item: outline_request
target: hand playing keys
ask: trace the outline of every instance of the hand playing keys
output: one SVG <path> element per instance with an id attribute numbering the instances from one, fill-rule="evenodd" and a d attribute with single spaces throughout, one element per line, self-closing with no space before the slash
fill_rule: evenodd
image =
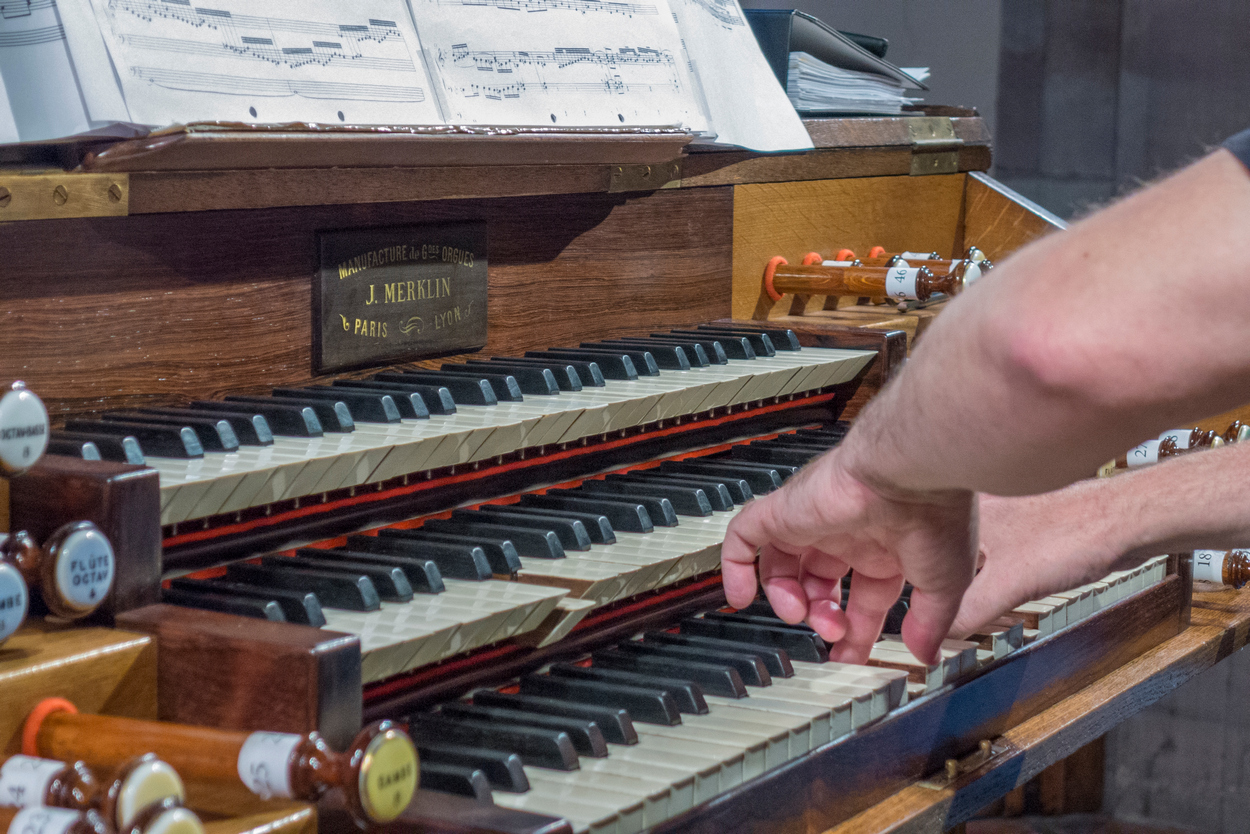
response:
<path id="1" fill-rule="evenodd" d="M 729 604 L 742 608 L 753 600 L 757 590 L 755 562 L 758 551 L 760 579 L 775 613 L 787 622 L 805 621 L 831 645 L 830 659 L 863 663 L 906 579 L 914 586 L 902 633 L 904 642 L 920 661 L 936 662 L 938 650 L 957 613 L 963 593 L 972 580 L 976 558 L 976 523 L 974 495 L 963 490 L 920 495 L 872 483 L 871 473 L 849 460 L 851 453 L 845 443 L 808 465 L 776 492 L 750 502 L 729 526 L 721 553 L 724 583 Z M 854 571 L 847 609 L 840 610 L 841 579 L 850 570 Z"/>

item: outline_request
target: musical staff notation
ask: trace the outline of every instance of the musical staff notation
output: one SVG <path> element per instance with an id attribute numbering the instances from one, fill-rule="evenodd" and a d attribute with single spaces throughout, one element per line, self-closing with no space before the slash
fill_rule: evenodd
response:
<path id="1" fill-rule="evenodd" d="M 504 10 L 530 13 L 562 10 L 579 12 L 584 14 L 593 12 L 624 15 L 631 17 L 636 15 L 649 16 L 658 14 L 658 8 L 655 4 L 624 2 L 620 0 L 438 0 L 439 6 L 489 7 Z"/>
<path id="2" fill-rule="evenodd" d="M 732 0 L 687 0 L 703 9 L 709 15 L 719 22 L 727 26 L 733 27 L 744 26 L 745 22 L 738 10 L 737 3 Z"/>
<path id="3" fill-rule="evenodd" d="M 56 7 L 55 0 L 7 0 L 0 4 L 0 20 L 9 20 L 32 17 L 33 12 L 52 9 Z"/>
<path id="4" fill-rule="evenodd" d="M 125 12 L 147 22 L 160 18 L 182 22 L 194 27 L 256 29 L 274 32 L 286 32 L 324 37 L 345 37 L 382 43 L 392 40 L 403 40 L 396 21 L 371 19 L 366 22 L 330 23 L 306 20 L 238 14 L 225 10 L 191 6 L 190 0 L 108 0 L 107 7 L 111 12 Z"/>
<path id="5" fill-rule="evenodd" d="M 288 97 L 295 96 L 309 99 L 420 103 L 425 100 L 424 90 L 419 87 L 403 87 L 342 82 L 323 82 L 305 79 L 293 80 L 276 80 L 146 67 L 134 67 L 131 71 L 133 75 L 154 85 L 173 90 L 213 93 L 236 96 L 267 97 Z"/>
<path id="6" fill-rule="evenodd" d="M 311 47 L 277 47 L 271 38 L 241 36 L 239 45 L 228 43 L 220 45 L 203 42 L 141 35 L 121 35 L 118 40 L 139 49 L 148 49 L 183 54 L 218 55 L 223 51 L 242 57 L 247 57 L 293 68 L 310 65 L 327 66 L 337 63 L 350 63 L 356 69 L 379 69 L 403 72 L 415 72 L 416 68 L 410 58 L 388 58 L 349 54 L 340 42 L 313 41 Z"/>
<path id="7" fill-rule="evenodd" d="M 34 29 L 6 32 L 0 31 L 0 48 L 9 47 L 20 47 L 59 41 L 64 39 L 64 29 L 59 25 L 44 27 Z"/>

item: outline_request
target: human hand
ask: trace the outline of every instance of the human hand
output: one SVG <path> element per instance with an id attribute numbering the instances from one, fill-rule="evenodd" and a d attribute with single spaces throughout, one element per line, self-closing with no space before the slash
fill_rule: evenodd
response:
<path id="1" fill-rule="evenodd" d="M 804 621 L 831 645 L 830 659 L 863 664 L 906 580 L 913 584 L 910 608 L 903 622 L 902 639 L 917 658 L 934 662 L 974 572 L 975 510 L 972 493 L 955 491 L 934 495 L 916 495 L 873 487 L 850 470 L 843 445 L 814 461 L 775 492 L 748 503 L 728 527 L 722 550 L 723 579 L 729 604 L 745 608 L 756 594 L 755 558 L 759 553 L 759 576 L 775 613 L 789 623 Z M 853 568 L 852 589 L 845 613 L 840 608 L 841 578 Z"/>
<path id="2" fill-rule="evenodd" d="M 951 631 L 952 636 L 963 636 L 1028 601 L 1095 581 L 1116 568 L 1118 559 L 1136 560 L 1120 542 L 1120 532 L 1130 521 L 1107 505 L 1113 495 L 1107 480 L 1090 480 L 1048 493 L 1018 497 L 979 496 L 979 558 L 983 565 L 967 590 Z"/>

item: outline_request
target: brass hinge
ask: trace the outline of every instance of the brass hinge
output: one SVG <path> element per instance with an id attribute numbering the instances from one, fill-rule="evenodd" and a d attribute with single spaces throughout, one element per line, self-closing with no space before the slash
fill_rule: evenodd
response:
<path id="1" fill-rule="evenodd" d="M 635 191 L 647 191 L 665 188 L 678 188 L 681 184 L 681 160 L 674 160 L 666 163 L 651 165 L 638 164 L 612 166 L 608 192 L 613 193 Z"/>
<path id="2" fill-rule="evenodd" d="M 34 174 L 6 173 L 0 170 L 0 222 L 68 218 L 127 216 L 128 212 L 129 183 L 127 174 L 43 173 Z"/>
<path id="3" fill-rule="evenodd" d="M 996 757 L 1013 749 L 1010 743 L 1000 738 L 996 741 L 982 740 L 977 750 L 961 759 L 950 758 L 946 760 L 943 771 L 917 783 L 919 786 L 935 790 L 942 790 L 947 788 L 959 777 L 982 767 Z"/>
<path id="4" fill-rule="evenodd" d="M 957 173 L 959 149 L 965 144 L 955 134 L 952 120 L 948 117 L 914 117 L 906 120 L 913 149 L 910 174 L 915 176 Z"/>

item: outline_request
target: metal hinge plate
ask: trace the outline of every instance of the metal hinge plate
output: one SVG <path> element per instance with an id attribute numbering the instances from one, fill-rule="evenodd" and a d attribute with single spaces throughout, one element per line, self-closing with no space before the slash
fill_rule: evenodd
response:
<path id="1" fill-rule="evenodd" d="M 127 174 L 41 173 L 35 174 L 5 173 L 0 170 L 0 222 L 68 218 L 127 216 L 128 212 L 129 183 Z"/>
<path id="2" fill-rule="evenodd" d="M 958 158 L 959 148 L 963 146 L 963 140 L 956 136 L 952 120 L 948 117 L 914 117 L 907 120 L 909 135 L 913 148 L 910 175 L 915 176 L 958 173 Z"/>
<path id="3" fill-rule="evenodd" d="M 917 783 L 921 787 L 936 790 L 944 790 L 962 776 L 979 769 L 995 758 L 1014 749 L 1012 745 L 1003 738 L 994 741 L 982 740 L 977 750 L 961 759 L 947 759 L 943 771 Z"/>
<path id="4" fill-rule="evenodd" d="M 664 188 L 678 188 L 681 184 L 681 160 L 674 160 L 666 163 L 649 165 L 640 164 L 632 165 L 619 165 L 611 167 L 611 177 L 608 189 L 609 193 L 636 191 L 649 191 Z"/>

